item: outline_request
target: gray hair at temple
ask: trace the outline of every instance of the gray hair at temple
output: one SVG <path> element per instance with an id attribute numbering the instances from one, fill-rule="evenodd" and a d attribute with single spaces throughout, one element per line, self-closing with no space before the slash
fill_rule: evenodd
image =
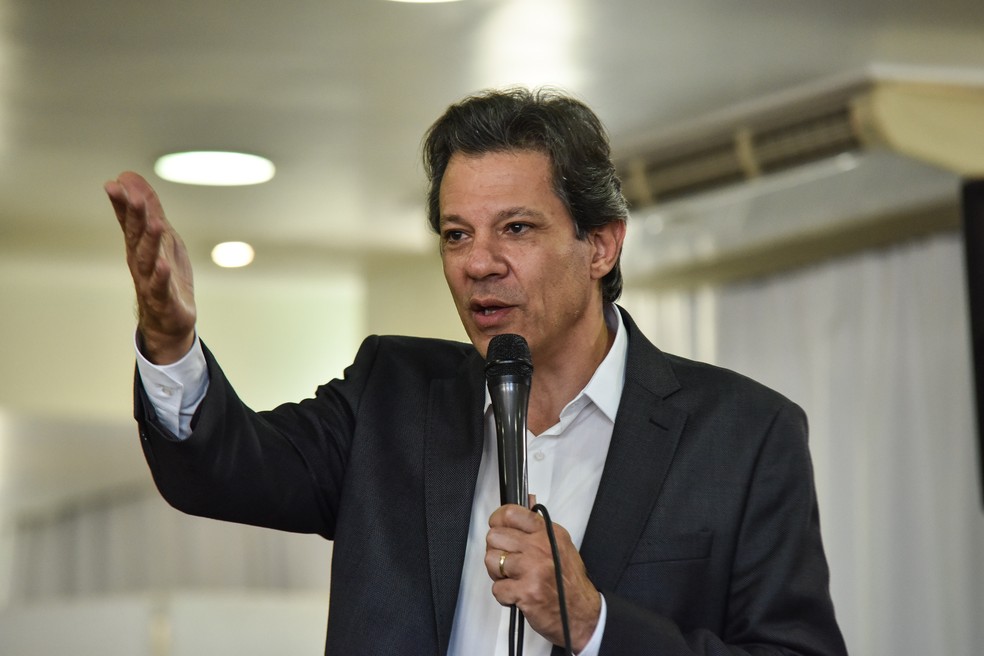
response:
<path id="1" fill-rule="evenodd" d="M 552 164 L 554 190 L 573 218 L 577 237 L 585 240 L 591 229 L 616 221 L 627 219 L 628 209 L 611 157 L 608 136 L 598 117 L 583 103 L 553 89 L 515 89 L 483 91 L 450 106 L 428 131 L 424 138 L 423 159 L 429 182 L 428 203 L 428 219 L 432 229 L 439 234 L 439 192 L 444 173 L 453 154 L 459 152 L 469 155 L 516 150 L 536 150 L 549 155 Z M 622 292 L 620 260 L 601 281 L 604 302 L 614 302 Z"/>

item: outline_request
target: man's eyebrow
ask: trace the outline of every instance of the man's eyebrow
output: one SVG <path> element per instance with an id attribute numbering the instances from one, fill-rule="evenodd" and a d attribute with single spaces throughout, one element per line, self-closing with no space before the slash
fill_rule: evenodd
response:
<path id="1" fill-rule="evenodd" d="M 544 216 L 542 212 L 534 209 L 522 206 L 518 206 L 503 210 L 497 213 L 496 218 L 498 220 L 523 217 L 536 218 L 541 218 Z"/>
<path id="2" fill-rule="evenodd" d="M 463 219 L 459 215 L 455 214 L 450 214 L 446 215 L 441 215 L 438 222 L 439 226 L 443 226 L 448 223 L 462 223 Z"/>
<path id="3" fill-rule="evenodd" d="M 508 220 L 508 219 L 525 217 L 534 218 L 541 218 L 545 215 L 537 210 L 523 206 L 517 206 L 501 210 L 495 214 L 495 221 Z M 439 217 L 439 225 L 444 225 L 447 223 L 467 223 L 467 221 L 457 214 L 447 214 Z"/>

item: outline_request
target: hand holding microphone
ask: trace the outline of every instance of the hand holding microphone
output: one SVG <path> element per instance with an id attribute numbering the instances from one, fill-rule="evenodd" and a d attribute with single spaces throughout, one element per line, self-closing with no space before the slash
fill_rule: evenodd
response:
<path id="1" fill-rule="evenodd" d="M 546 524 L 549 520 L 527 509 L 529 503 L 526 450 L 527 416 L 533 369 L 530 351 L 525 339 L 518 335 L 507 334 L 494 336 L 488 346 L 485 372 L 492 403 L 496 427 L 501 507 L 491 515 L 485 563 L 493 584 L 492 593 L 500 604 L 519 608 L 532 628 L 556 645 L 569 641 L 575 651 L 580 651 L 592 637 L 600 611 L 600 595 L 589 579 L 582 560 L 567 531 L 562 526 Z M 556 566 L 550 537 L 555 537 L 560 562 Z M 569 633 L 562 605 L 570 611 Z M 563 588 L 558 587 L 557 574 L 563 571 Z M 551 526 L 557 535 L 549 536 Z"/>

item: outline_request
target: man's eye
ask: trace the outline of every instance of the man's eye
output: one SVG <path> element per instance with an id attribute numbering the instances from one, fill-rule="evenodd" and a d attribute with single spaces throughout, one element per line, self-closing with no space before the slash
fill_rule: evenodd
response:
<path id="1" fill-rule="evenodd" d="M 512 234 L 521 234 L 530 228 L 529 224 L 522 223 L 512 223 L 507 226 L 507 230 Z"/>
<path id="2" fill-rule="evenodd" d="M 444 234 L 444 241 L 449 242 L 455 242 L 461 240 L 463 236 L 463 231 L 459 230 L 447 230 Z"/>

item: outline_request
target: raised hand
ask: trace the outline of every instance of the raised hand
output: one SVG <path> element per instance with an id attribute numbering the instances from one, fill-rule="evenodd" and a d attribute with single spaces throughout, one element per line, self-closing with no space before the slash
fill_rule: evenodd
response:
<path id="1" fill-rule="evenodd" d="M 169 364 L 183 357 L 193 345 L 196 315 L 192 269 L 183 241 L 167 220 L 156 192 L 142 176 L 132 172 L 124 172 L 116 180 L 105 183 L 104 189 L 109 197 L 124 235 L 127 262 L 135 285 L 138 311 L 138 328 L 142 341 L 141 350 L 148 359 L 157 364 Z"/>
<path id="2" fill-rule="evenodd" d="M 516 605 L 523 613 L 531 628 L 555 644 L 563 645 L 563 634 L 560 616 L 555 571 L 544 518 L 520 505 L 503 505 L 490 516 L 485 563 L 493 582 L 492 593 L 501 605 Z M 558 543 L 571 631 L 572 648 L 576 654 L 585 647 L 595 630 L 601 609 L 600 594 L 589 579 L 582 560 L 567 531 L 561 525 L 553 524 Z"/>

